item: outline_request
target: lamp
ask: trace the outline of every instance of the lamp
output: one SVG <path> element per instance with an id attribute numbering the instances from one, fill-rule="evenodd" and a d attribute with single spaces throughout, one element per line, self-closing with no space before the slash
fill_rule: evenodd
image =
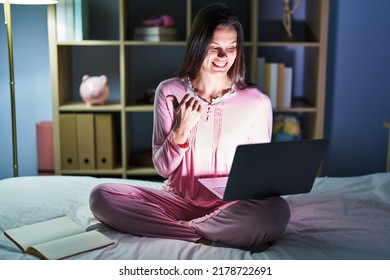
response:
<path id="1" fill-rule="evenodd" d="M 16 119 L 15 100 L 15 85 L 14 76 L 13 53 L 12 33 L 11 16 L 11 11 L 10 4 L 40 5 L 45 4 L 54 4 L 58 2 L 53 0 L 17 0 L 0 0 L 0 3 L 3 3 L 5 22 L 7 35 L 8 45 L 9 68 L 10 82 L 11 108 L 12 132 L 13 156 L 13 171 L 14 177 L 18 177 L 18 170 L 17 147 Z"/>

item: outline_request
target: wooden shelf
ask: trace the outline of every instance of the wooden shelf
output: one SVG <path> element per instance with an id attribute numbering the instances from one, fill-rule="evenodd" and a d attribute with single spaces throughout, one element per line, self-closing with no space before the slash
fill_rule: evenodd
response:
<path id="1" fill-rule="evenodd" d="M 122 43 L 119 41 L 115 41 L 97 40 L 84 40 L 80 41 L 63 41 L 57 42 L 57 45 L 60 46 L 118 46 Z"/>
<path id="2" fill-rule="evenodd" d="M 125 110 L 127 111 L 125 112 L 153 112 L 153 105 L 146 104 L 144 105 L 135 105 L 127 106 Z"/>
<path id="3" fill-rule="evenodd" d="M 79 101 L 72 101 L 68 103 L 60 106 L 59 107 L 60 112 L 78 112 L 76 111 L 85 112 L 120 112 L 122 107 L 120 103 L 118 102 L 116 103 L 112 102 L 104 105 L 100 105 L 88 106 L 83 102 Z"/>
<path id="4" fill-rule="evenodd" d="M 118 169 L 80 169 L 76 170 L 70 169 L 64 169 L 62 170 L 62 174 L 67 175 L 96 175 L 111 175 L 122 176 L 124 169 L 120 168 L 116 168 Z"/>
<path id="5" fill-rule="evenodd" d="M 148 167 L 128 167 L 130 168 L 126 171 L 127 175 L 147 176 L 150 175 L 154 176 L 158 174 L 157 173 L 154 168 Z"/>
<path id="6" fill-rule="evenodd" d="M 124 44 L 126 46 L 140 46 L 144 47 L 149 46 L 183 46 L 183 48 L 186 44 L 186 42 L 184 41 L 173 41 L 155 42 L 137 41 L 125 41 Z"/>
<path id="7" fill-rule="evenodd" d="M 48 5 L 48 28 L 52 89 L 55 174 L 124 177 L 157 175 L 153 167 L 133 166 L 138 154 L 150 149 L 153 114 L 153 104 L 135 104 L 142 99 L 147 89 L 156 88 L 159 82 L 175 75 L 183 56 L 193 17 L 201 7 L 210 2 L 206 0 L 171 0 L 168 7 L 165 1 L 143 0 L 95 0 L 94 7 L 88 19 L 90 30 L 90 39 L 80 41 L 57 41 L 56 26 L 56 6 Z M 305 138 L 322 138 L 324 121 L 327 39 L 329 0 L 302 0 L 300 9 L 304 11 L 298 20 L 293 19 L 294 41 L 286 41 L 282 21 L 282 1 L 266 0 L 221 0 L 235 9 L 243 22 L 248 74 L 250 82 L 256 82 L 256 57 L 264 56 L 269 61 L 282 62 L 294 68 L 293 83 L 298 86 L 293 95 L 292 105 L 288 108 L 275 108 L 274 113 L 296 114 L 302 116 L 303 121 L 302 134 Z M 67 115 L 89 113 L 94 115 L 109 114 L 113 116 L 116 154 L 116 168 L 104 170 L 100 169 L 76 170 L 63 168 L 61 150 L 62 140 L 60 136 L 60 116 Z M 178 41 L 150 42 L 133 40 L 133 30 L 141 20 L 162 13 L 169 13 L 175 18 L 178 35 Z M 108 74 L 110 89 L 110 97 L 105 105 L 88 107 L 80 99 L 78 88 L 83 74 L 94 75 Z M 100 14 L 107 15 L 103 24 Z"/>
<path id="8" fill-rule="evenodd" d="M 259 42 L 256 44 L 260 47 L 318 47 L 316 48 L 320 47 L 320 43 L 316 42 L 293 42 L 285 41 L 287 42 L 271 41 L 265 41 L 263 42 Z"/>

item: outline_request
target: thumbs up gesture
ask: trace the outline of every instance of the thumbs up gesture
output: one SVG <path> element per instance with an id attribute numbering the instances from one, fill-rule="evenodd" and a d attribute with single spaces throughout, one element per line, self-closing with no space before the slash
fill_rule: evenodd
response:
<path id="1" fill-rule="evenodd" d="M 186 94 L 180 102 L 177 100 L 176 96 L 172 95 L 168 95 L 166 99 L 171 100 L 172 104 L 175 111 L 175 125 L 173 129 L 174 131 L 174 138 L 177 144 L 183 144 L 187 142 L 189 134 L 192 128 L 199 122 L 201 114 L 201 104 L 193 97 L 188 94 Z"/>

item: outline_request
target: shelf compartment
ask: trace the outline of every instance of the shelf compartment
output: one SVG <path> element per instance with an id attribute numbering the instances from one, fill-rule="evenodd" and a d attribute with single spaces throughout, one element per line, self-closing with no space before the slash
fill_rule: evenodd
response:
<path id="1" fill-rule="evenodd" d="M 107 77 L 110 94 L 107 100 L 108 103 L 120 103 L 121 97 L 120 98 L 119 50 L 119 46 L 95 46 L 73 45 L 66 45 L 62 46 L 58 46 L 58 64 L 59 86 L 59 106 L 65 105 L 74 102 L 81 102 L 82 100 L 79 91 L 83 75 L 95 76 L 106 75 Z"/>
<path id="2" fill-rule="evenodd" d="M 307 111 L 311 107 L 315 110 L 319 106 L 317 98 L 319 90 L 318 87 L 318 78 L 319 56 L 319 48 L 315 47 L 289 46 L 280 46 L 276 47 L 258 47 L 258 57 L 264 57 L 267 63 L 284 63 L 286 67 L 291 67 L 293 71 L 292 98 L 292 107 L 294 111 L 298 111 L 298 108 L 302 107 L 302 111 Z"/>
<path id="3" fill-rule="evenodd" d="M 284 42 L 311 43 L 320 42 L 322 29 L 321 24 L 322 20 L 321 16 L 328 13 L 323 11 L 323 10 L 327 8 L 327 1 L 323 0 L 318 0 L 314 1 L 310 0 L 302 0 L 296 11 L 292 14 L 291 18 L 292 32 L 294 36 L 292 41 L 287 40 L 287 33 L 284 28 L 283 23 L 283 16 L 284 12 L 283 1 L 274 1 L 258 0 L 258 23 L 257 21 L 258 29 L 258 41 L 265 42 Z"/>
<path id="4" fill-rule="evenodd" d="M 286 32 L 284 29 L 282 21 L 259 21 L 259 33 L 258 37 L 260 42 L 275 42 L 285 44 L 301 44 L 301 45 L 309 43 L 318 43 L 319 41 L 318 37 L 313 33 L 309 27 L 306 22 L 298 22 L 294 21 L 292 27 L 294 35 L 294 40 L 290 41 L 286 39 Z"/>
<path id="5" fill-rule="evenodd" d="M 120 12 L 121 0 L 112 0 L 108 1 L 104 0 L 94 0 L 88 2 L 89 28 L 89 39 L 94 40 L 120 40 Z"/>
<path id="6" fill-rule="evenodd" d="M 143 105 L 147 91 L 153 92 L 157 87 L 161 81 L 171 78 L 175 76 L 181 64 L 184 54 L 185 49 L 184 46 L 147 46 L 143 47 L 135 46 L 129 46 L 125 48 L 126 58 L 126 65 L 130 65 L 126 70 L 126 75 L 125 79 L 126 83 L 126 106 Z M 153 104 L 151 101 L 149 105 Z"/>
<path id="7" fill-rule="evenodd" d="M 252 26 L 251 21 L 253 20 L 251 8 L 251 0 L 226 0 L 218 2 L 222 2 L 234 10 L 239 19 L 242 24 L 244 36 L 244 41 L 250 41 L 255 38 L 251 38 L 252 32 Z M 191 23 L 195 16 L 201 8 L 205 7 L 206 5 L 210 4 L 210 0 L 197 0 L 192 2 L 192 8 Z"/>
<path id="8" fill-rule="evenodd" d="M 136 111 L 126 112 L 126 129 L 125 127 L 126 135 L 126 146 L 127 152 L 126 156 L 127 166 L 147 168 L 153 168 L 153 164 L 151 159 L 152 151 L 152 142 L 153 120 L 153 113 L 149 112 Z"/>
<path id="9" fill-rule="evenodd" d="M 160 1 L 150 0 L 134 1 L 126 0 L 124 7 L 125 16 L 124 25 L 124 30 L 125 40 L 129 41 L 133 40 L 134 36 L 134 28 L 140 26 L 142 21 L 145 20 L 158 17 L 162 15 L 171 15 L 175 22 L 174 26 L 177 30 L 177 40 L 181 41 L 185 41 L 187 37 L 186 28 L 186 1 L 182 0 L 164 0 L 164 4 L 162 6 Z"/>
<path id="10" fill-rule="evenodd" d="M 115 173 L 122 169 L 123 173 L 121 147 L 122 140 L 121 123 L 121 114 L 118 112 L 114 113 L 106 112 L 86 112 L 79 111 L 71 112 L 61 113 L 59 117 L 60 135 L 61 139 L 68 138 L 63 141 L 60 147 L 60 151 L 62 159 L 62 166 L 65 171 L 69 173 L 79 172 L 85 172 L 89 173 L 91 171 L 99 173 Z"/>

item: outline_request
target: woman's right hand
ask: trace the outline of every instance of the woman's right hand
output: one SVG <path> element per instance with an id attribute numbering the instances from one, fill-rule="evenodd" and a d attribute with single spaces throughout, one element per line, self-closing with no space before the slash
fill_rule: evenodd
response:
<path id="1" fill-rule="evenodd" d="M 186 94 L 180 102 L 180 104 L 175 95 L 168 95 L 167 98 L 172 101 L 175 112 L 175 125 L 173 129 L 175 142 L 180 145 L 180 144 L 184 144 L 188 141 L 188 137 L 191 130 L 195 125 L 199 122 L 201 114 L 201 106 L 199 102 L 193 97 L 188 94 Z"/>

